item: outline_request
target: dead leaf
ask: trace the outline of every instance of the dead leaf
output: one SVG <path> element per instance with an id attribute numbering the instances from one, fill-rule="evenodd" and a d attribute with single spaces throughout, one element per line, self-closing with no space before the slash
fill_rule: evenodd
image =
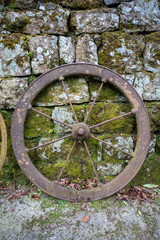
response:
<path id="1" fill-rule="evenodd" d="M 88 216 L 84 216 L 82 220 L 83 222 L 87 223 L 90 219 L 90 217 Z"/>
<path id="2" fill-rule="evenodd" d="M 32 194 L 34 195 L 30 196 L 36 200 L 37 200 L 41 197 L 35 194 Z"/>

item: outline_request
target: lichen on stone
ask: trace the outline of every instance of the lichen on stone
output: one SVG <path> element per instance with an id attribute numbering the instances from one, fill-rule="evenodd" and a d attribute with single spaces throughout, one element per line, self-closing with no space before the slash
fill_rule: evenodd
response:
<path id="1" fill-rule="evenodd" d="M 58 38 L 55 36 L 49 36 L 45 35 L 43 36 L 30 36 L 29 39 L 29 48 L 30 52 L 32 52 L 31 64 L 33 72 L 33 74 L 38 74 L 43 73 L 51 69 L 59 64 L 58 49 L 58 43 L 57 45 Z"/>
<path id="2" fill-rule="evenodd" d="M 26 48 L 26 41 L 24 36 L 19 34 L 5 35 L 4 34 L 0 36 L 0 76 L 2 77 L 21 76 L 25 76 L 31 74 L 31 70 L 29 60 L 28 51 Z"/>
<path id="3" fill-rule="evenodd" d="M 71 17 L 71 26 L 72 28 L 75 32 L 75 34 L 88 33 L 101 33 L 107 31 L 114 30 L 118 29 L 119 19 L 119 17 L 116 10 L 114 9 L 103 9 L 105 10 L 97 9 L 93 10 L 81 11 L 78 11 L 72 12 Z"/>
<path id="4" fill-rule="evenodd" d="M 129 34 L 125 33 L 118 32 L 110 33 L 107 32 L 102 34 L 102 45 L 99 51 L 99 64 L 100 64 L 116 71 L 119 73 L 130 73 L 128 74 L 133 73 L 136 71 L 141 71 L 143 67 L 142 59 L 141 58 L 145 45 L 145 44 L 143 36 L 133 36 Z"/>

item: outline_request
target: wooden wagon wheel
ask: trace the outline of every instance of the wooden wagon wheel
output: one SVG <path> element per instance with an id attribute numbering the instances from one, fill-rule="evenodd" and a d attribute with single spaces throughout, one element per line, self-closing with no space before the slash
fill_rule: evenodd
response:
<path id="1" fill-rule="evenodd" d="M 0 124 L 1 140 L 1 145 L 0 160 L 0 172 L 2 168 L 5 160 L 6 159 L 7 147 L 7 132 L 5 123 L 3 118 L 0 112 Z"/>
<path id="2" fill-rule="evenodd" d="M 147 154 L 150 138 L 150 127 L 148 115 L 144 104 L 134 88 L 122 77 L 113 71 L 102 66 L 82 63 L 69 64 L 57 67 L 38 77 L 27 89 L 22 96 L 14 112 L 12 123 L 12 142 L 15 155 L 19 164 L 23 171 L 32 182 L 45 192 L 57 198 L 71 201 L 78 200 L 95 200 L 104 198 L 113 194 L 129 183 L 139 170 L 141 167 Z M 137 140 L 135 149 L 133 153 L 124 152 L 131 157 L 131 159 L 128 164 L 119 175 L 118 175 L 112 180 L 104 184 L 100 183 L 97 171 L 95 167 L 86 142 L 87 138 L 93 138 L 113 148 L 114 146 L 104 141 L 99 139 L 90 132 L 90 129 L 126 116 L 131 114 L 135 115 L 137 126 Z M 69 189 L 59 184 L 58 181 L 62 175 L 66 164 L 69 159 L 75 145 L 80 140 L 83 142 L 87 153 L 93 168 L 93 171 L 99 184 L 96 188 L 79 190 Z M 30 159 L 28 153 L 35 149 L 61 140 L 67 138 L 74 138 L 74 143 L 59 175 L 57 181 L 51 181 L 39 172 Z M 50 118 L 54 121 L 67 126 L 71 129 L 71 133 L 62 137 L 45 144 L 28 149 L 26 147 L 24 141 L 24 124 L 28 110 L 38 111 L 38 113 Z M 51 83 L 59 80 L 62 84 L 74 116 L 77 123 L 72 126 L 53 118 L 33 108 L 32 105 L 33 101 L 42 90 Z M 106 83 L 110 83 L 121 91 L 129 101 L 132 107 L 131 111 L 120 116 L 92 126 L 87 125 L 87 121 L 98 96 L 102 88 Z M 100 87 L 94 100 L 91 105 L 89 110 L 83 122 L 79 122 L 76 115 L 64 82 L 64 79 L 68 77 L 76 77 L 78 76 L 96 77 L 100 82 Z M 120 151 L 125 152 L 121 149 L 117 149 Z"/>

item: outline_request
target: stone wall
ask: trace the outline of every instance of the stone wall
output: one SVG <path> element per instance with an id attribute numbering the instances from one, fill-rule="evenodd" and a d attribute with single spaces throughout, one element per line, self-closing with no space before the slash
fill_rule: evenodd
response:
<path id="1" fill-rule="evenodd" d="M 11 118 L 15 107 L 24 90 L 31 84 L 36 77 L 59 65 L 76 62 L 85 62 L 103 65 L 119 73 L 135 88 L 145 103 L 150 117 L 151 127 L 151 141 L 148 156 L 140 172 L 134 180 L 135 184 L 151 182 L 159 183 L 160 179 L 159 173 L 160 157 L 160 39 L 160 4 L 158 0 L 143 0 L 139 1 L 115 0 L 72 0 L 68 1 L 64 0 L 41 1 L 27 0 L 12 0 L 8 1 L 0 0 L 0 108 L 8 127 L 8 153 L 5 165 L 1 174 L 2 179 L 17 177 L 22 174 L 18 166 L 13 153 L 10 134 Z M 55 179 L 67 156 L 74 141 L 67 139 L 30 152 L 34 164 L 47 178 Z M 67 101 L 66 96 L 60 83 L 55 83 L 43 90 L 33 103 L 35 108 L 53 117 L 71 124 L 75 122 L 73 115 Z M 129 116 L 94 129 L 94 134 L 103 139 L 126 151 L 130 152 L 134 150 L 136 139 L 136 125 L 134 116 Z M 130 159 L 127 155 L 96 141 L 88 140 L 88 145 L 94 162 L 101 177 L 109 180 L 122 171 Z M 131 107 L 128 101 L 117 89 L 110 85 L 106 85 L 102 90 L 94 109 L 88 121 L 90 125 L 109 119 L 130 111 Z M 39 145 L 59 136 L 70 130 L 38 114 L 29 111 L 26 119 L 24 136 L 27 147 Z M 79 121 L 83 121 L 85 115 L 98 90 L 99 84 L 95 79 L 83 78 L 70 78 L 66 83 L 67 88 Z M 82 144 L 74 150 L 70 163 L 66 166 L 65 175 L 74 178 L 78 176 L 82 178 L 93 177 L 93 171 Z"/>

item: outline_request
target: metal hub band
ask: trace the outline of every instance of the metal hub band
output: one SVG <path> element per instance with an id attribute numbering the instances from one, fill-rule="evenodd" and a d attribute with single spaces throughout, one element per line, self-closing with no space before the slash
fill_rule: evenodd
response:
<path id="1" fill-rule="evenodd" d="M 90 130 L 88 126 L 86 126 L 88 125 L 82 122 L 80 122 L 78 123 L 74 125 L 73 124 L 72 131 L 72 135 L 75 139 L 80 140 L 84 140 L 88 138 L 90 133 Z"/>

